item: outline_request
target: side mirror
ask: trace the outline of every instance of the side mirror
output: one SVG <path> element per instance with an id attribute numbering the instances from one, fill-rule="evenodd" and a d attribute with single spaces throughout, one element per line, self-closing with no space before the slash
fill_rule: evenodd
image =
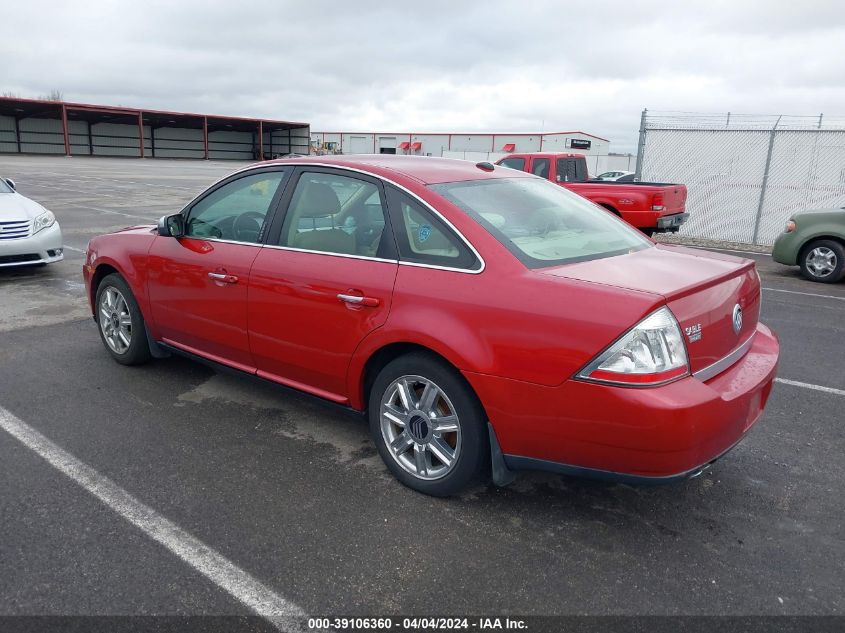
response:
<path id="1" fill-rule="evenodd" d="M 158 223 L 158 232 L 160 236 L 173 237 L 181 237 L 185 234 L 184 219 L 181 214 L 170 215 L 162 216 Z"/>
<path id="2" fill-rule="evenodd" d="M 6 178 L 5 181 L 8 185 L 13 191 L 16 191 L 16 185 L 14 181 L 12 179 Z"/>

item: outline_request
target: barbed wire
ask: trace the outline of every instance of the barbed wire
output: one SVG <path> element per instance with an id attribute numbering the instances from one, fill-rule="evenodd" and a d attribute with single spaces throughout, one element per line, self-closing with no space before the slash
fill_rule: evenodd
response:
<path id="1" fill-rule="evenodd" d="M 785 115 L 734 113 L 729 112 L 719 113 L 701 113 L 678 111 L 646 111 L 645 123 L 646 129 L 673 129 L 766 130 L 776 129 L 791 130 L 845 130 L 845 115 L 826 115 L 822 113 L 815 115 Z"/>

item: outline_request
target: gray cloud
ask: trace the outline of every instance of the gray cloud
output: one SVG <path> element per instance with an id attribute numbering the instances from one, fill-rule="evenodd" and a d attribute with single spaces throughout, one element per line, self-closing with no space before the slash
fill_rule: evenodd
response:
<path id="1" fill-rule="evenodd" d="M 68 100 L 309 121 L 315 129 L 454 131 L 545 131 L 580 129 L 610 138 L 613 150 L 633 150 L 641 108 L 660 110 L 809 114 L 844 114 L 845 90 L 845 20 L 836 1 L 687 3 L 663 1 L 623 2 L 496 2 L 429 1 L 424 3 L 359 1 L 257 2 L 47 2 L 14 3 L 3 0 L 0 90 L 34 96 L 59 88 Z"/>

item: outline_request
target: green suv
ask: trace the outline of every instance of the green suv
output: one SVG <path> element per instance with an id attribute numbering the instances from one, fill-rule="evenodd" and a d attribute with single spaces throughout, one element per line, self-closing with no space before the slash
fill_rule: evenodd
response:
<path id="1" fill-rule="evenodd" d="M 774 261 L 788 265 L 799 265 L 804 276 L 811 281 L 827 283 L 834 283 L 845 277 L 845 209 L 826 209 L 824 210 L 795 213 L 786 224 L 785 231 L 775 241 L 772 254 Z"/>

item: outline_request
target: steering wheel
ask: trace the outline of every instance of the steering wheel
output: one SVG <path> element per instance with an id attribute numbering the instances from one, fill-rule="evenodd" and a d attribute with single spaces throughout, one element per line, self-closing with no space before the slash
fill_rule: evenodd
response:
<path id="1" fill-rule="evenodd" d="M 233 223 L 233 232 L 236 240 L 241 241 L 257 242 L 262 227 L 265 219 L 264 215 L 258 212 L 248 211 L 237 216 Z"/>

